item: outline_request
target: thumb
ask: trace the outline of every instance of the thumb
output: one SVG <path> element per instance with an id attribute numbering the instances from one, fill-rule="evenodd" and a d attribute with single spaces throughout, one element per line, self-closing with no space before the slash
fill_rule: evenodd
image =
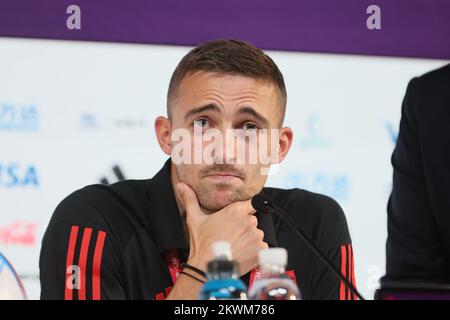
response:
<path id="1" fill-rule="evenodd" d="M 193 189 L 188 185 L 184 183 L 180 182 L 181 183 L 177 183 L 175 187 L 180 196 L 182 204 L 186 212 L 186 218 L 188 219 L 190 218 L 194 215 L 204 215 L 199 205 L 197 196 Z"/>

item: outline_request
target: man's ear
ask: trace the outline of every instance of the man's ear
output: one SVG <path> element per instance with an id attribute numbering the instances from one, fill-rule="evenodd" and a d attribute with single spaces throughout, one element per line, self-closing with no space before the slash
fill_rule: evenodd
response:
<path id="1" fill-rule="evenodd" d="M 171 134 L 171 123 L 169 119 L 165 117 L 161 116 L 157 117 L 154 123 L 155 131 L 157 138 L 159 144 L 163 152 L 170 156 L 172 151 Z"/>
<path id="2" fill-rule="evenodd" d="M 293 140 L 293 130 L 289 127 L 284 127 L 280 129 L 279 140 L 278 161 L 273 163 L 271 164 L 280 163 L 284 160 L 288 153 L 291 147 Z"/>

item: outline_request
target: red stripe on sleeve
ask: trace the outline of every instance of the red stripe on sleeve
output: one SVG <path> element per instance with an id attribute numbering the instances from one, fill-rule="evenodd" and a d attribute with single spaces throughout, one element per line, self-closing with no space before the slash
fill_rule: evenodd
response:
<path id="1" fill-rule="evenodd" d="M 67 253 L 66 260 L 66 279 L 64 284 L 65 286 L 65 294 L 64 299 L 67 300 L 72 300 L 73 298 L 72 291 L 73 291 L 71 287 L 69 287 L 69 283 L 68 283 L 72 275 L 71 273 L 68 273 L 68 270 L 73 264 L 74 255 L 75 251 L 76 243 L 79 227 L 77 226 L 72 226 L 71 228 Z"/>
<path id="2" fill-rule="evenodd" d="M 88 250 L 92 232 L 92 228 L 87 228 L 87 226 L 84 230 L 81 247 L 80 255 L 79 259 L 80 279 L 80 287 L 78 292 L 78 296 L 79 300 L 86 300 L 86 269 Z"/>
<path id="3" fill-rule="evenodd" d="M 354 265 L 354 258 L 353 249 L 351 245 L 349 245 L 352 259 L 351 257 L 351 262 L 352 276 L 350 282 L 351 280 L 352 285 L 356 288 L 355 274 Z M 353 294 L 353 299 L 356 300 L 358 299 L 356 295 L 357 294 Z"/>
<path id="4" fill-rule="evenodd" d="M 344 277 L 346 277 L 347 261 L 346 247 L 345 245 L 341 245 L 341 272 Z M 340 284 L 340 300 L 346 300 L 346 288 L 345 284 L 341 279 Z"/>
<path id="5" fill-rule="evenodd" d="M 349 264 L 349 270 L 348 279 L 350 283 L 352 283 L 353 267 L 353 259 L 352 254 L 351 245 L 347 245 L 348 258 Z M 348 290 L 348 300 L 353 300 L 353 295 L 351 291 L 352 290 Z"/>
<path id="6" fill-rule="evenodd" d="M 93 262 L 92 287 L 93 292 L 92 295 L 93 300 L 101 300 L 101 266 L 102 256 L 106 234 L 104 231 L 99 231 L 95 247 Z"/>

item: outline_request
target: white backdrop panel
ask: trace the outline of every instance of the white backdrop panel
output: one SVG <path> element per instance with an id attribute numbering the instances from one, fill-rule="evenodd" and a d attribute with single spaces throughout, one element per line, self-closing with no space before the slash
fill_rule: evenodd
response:
<path id="1" fill-rule="evenodd" d="M 153 128 L 153 119 L 165 113 L 165 98 L 170 75 L 180 59 L 190 49 L 185 47 L 16 39 L 0 38 L 0 249 L 14 265 L 23 278 L 30 298 L 39 298 L 38 262 L 41 239 L 54 208 L 66 195 L 87 184 L 98 183 L 103 176 L 113 183 L 116 179 L 111 167 L 118 165 L 127 178 L 145 179 L 157 172 L 166 158 L 157 144 Z M 384 250 L 386 235 L 386 207 L 391 185 L 391 171 L 390 159 L 399 123 L 401 102 L 409 79 L 443 65 L 446 61 L 305 53 L 269 52 L 284 74 L 288 91 L 288 104 L 285 124 L 294 128 L 294 146 L 277 174 L 269 178 L 268 185 L 285 188 L 298 187 L 326 194 L 336 199 L 345 210 L 354 244 L 357 282 L 362 294 L 372 298 L 378 279 L 384 272 Z"/>

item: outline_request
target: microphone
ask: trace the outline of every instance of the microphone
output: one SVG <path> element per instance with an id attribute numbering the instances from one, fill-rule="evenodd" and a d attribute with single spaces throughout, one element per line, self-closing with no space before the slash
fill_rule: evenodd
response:
<path id="1" fill-rule="evenodd" d="M 270 213 L 275 213 L 288 224 L 293 231 L 314 253 L 325 265 L 328 269 L 332 271 L 340 280 L 342 280 L 352 293 L 356 295 L 360 300 L 365 300 L 352 283 L 349 282 L 336 267 L 331 260 L 327 258 L 323 252 L 317 247 L 301 229 L 301 228 L 297 226 L 293 219 L 288 216 L 284 210 L 275 205 L 271 198 L 264 193 L 264 191 L 262 191 L 253 197 L 251 201 L 252 206 L 259 212 L 261 212 L 265 214 Z"/>

